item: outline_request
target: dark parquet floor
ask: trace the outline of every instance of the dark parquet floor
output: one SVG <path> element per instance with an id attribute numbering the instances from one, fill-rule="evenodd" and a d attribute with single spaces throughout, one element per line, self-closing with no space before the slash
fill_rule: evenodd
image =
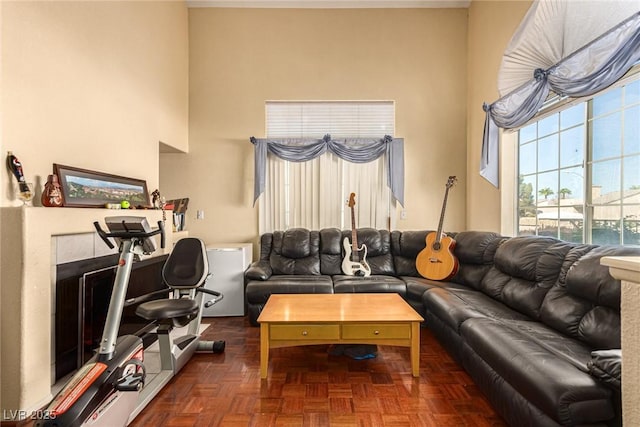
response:
<path id="1" fill-rule="evenodd" d="M 446 352 L 427 329 L 421 329 L 420 378 L 412 378 L 410 371 L 409 348 L 379 346 L 377 358 L 357 361 L 345 356 L 329 355 L 327 345 L 303 346 L 270 350 L 269 378 L 261 381 L 259 373 L 259 328 L 249 326 L 247 317 L 205 318 L 210 325 L 202 337 L 206 340 L 226 340 L 226 351 L 222 354 L 196 354 L 181 371 L 138 416 L 131 425 L 135 427 L 145 426 L 286 427 L 300 426 L 335 427 L 405 427 L 438 426 L 498 427 L 507 425 L 495 412 L 467 374 Z"/>

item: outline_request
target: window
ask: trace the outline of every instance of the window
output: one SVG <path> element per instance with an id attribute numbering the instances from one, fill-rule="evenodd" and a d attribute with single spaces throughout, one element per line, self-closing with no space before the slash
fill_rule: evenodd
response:
<path id="1" fill-rule="evenodd" d="M 388 228 L 393 226 L 392 210 L 392 199 L 387 183 L 387 174 L 384 156 L 373 162 L 357 164 L 345 161 L 329 152 L 311 161 L 297 163 L 283 160 L 268 154 L 265 191 L 260 203 L 260 233 L 297 227 L 312 229 L 335 227 L 342 229 L 351 228 L 351 212 L 346 203 L 351 192 L 356 193 L 355 219 L 358 227 Z M 380 138 L 394 133 L 395 109 L 393 101 L 370 101 L 300 102 L 275 101 L 266 103 L 266 137 L 271 138 L 321 138 L 328 134 L 333 138 Z"/>
<path id="2" fill-rule="evenodd" d="M 517 231 L 519 235 L 533 234 L 553 236 L 567 241 L 604 244 L 640 245 L 640 80 L 634 80 L 600 94 L 586 101 L 566 107 L 520 129 L 518 133 L 518 187 Z"/>

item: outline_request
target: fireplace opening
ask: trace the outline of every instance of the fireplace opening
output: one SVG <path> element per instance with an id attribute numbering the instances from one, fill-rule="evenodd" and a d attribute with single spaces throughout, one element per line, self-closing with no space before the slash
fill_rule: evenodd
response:
<path id="1" fill-rule="evenodd" d="M 108 306 L 115 279 L 118 256 L 116 254 L 103 257 L 57 265 L 55 332 L 55 381 L 74 371 L 80 367 L 92 356 L 99 345 L 105 323 Z M 133 264 L 126 296 L 127 300 L 166 288 L 162 281 L 162 268 L 168 256 L 163 255 L 139 261 Z M 118 336 L 130 334 L 140 336 L 143 340 L 145 347 L 152 343 L 157 337 L 151 333 L 154 328 L 154 324 L 134 314 L 136 305 L 124 308 Z M 154 299 L 167 298 L 168 294 L 158 295 Z"/>

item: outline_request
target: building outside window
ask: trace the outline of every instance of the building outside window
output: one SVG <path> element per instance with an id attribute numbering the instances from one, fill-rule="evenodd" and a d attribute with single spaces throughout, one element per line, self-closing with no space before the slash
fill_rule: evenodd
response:
<path id="1" fill-rule="evenodd" d="M 636 79 L 597 95 L 591 99 L 574 104 L 552 113 L 520 129 L 518 135 L 517 235 L 546 235 L 569 241 L 599 244 L 640 245 L 640 79 Z"/>

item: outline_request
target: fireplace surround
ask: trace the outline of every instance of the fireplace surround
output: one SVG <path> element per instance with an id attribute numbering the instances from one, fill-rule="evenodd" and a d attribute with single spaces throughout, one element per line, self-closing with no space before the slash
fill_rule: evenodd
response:
<path id="1" fill-rule="evenodd" d="M 93 351 L 99 346 L 115 276 L 118 254 L 80 260 L 56 265 L 56 269 L 54 333 L 54 360 L 55 382 L 80 367 L 93 355 Z M 132 268 L 126 298 L 130 299 L 165 288 L 162 281 L 162 268 L 168 255 L 162 255 L 135 262 Z M 153 322 L 146 321 L 135 314 L 135 306 L 127 306 L 124 310 L 118 335 L 134 334 L 141 337 L 146 346 L 155 340 L 155 336 L 149 333 L 154 327 Z M 168 293 L 157 295 L 154 299 L 166 298 Z"/>
<path id="2" fill-rule="evenodd" d="M 4 410 L 37 410 L 52 398 L 51 388 L 55 381 L 55 372 L 53 368 L 55 349 L 52 335 L 55 309 L 56 237 L 95 232 L 93 222 L 97 220 L 102 222 L 105 217 L 121 214 L 112 210 L 97 208 L 53 208 L 20 206 L 0 208 L 0 257 L 1 261 L 0 280 L 1 311 L 0 316 L 0 385 L 2 398 L 1 405 Z M 130 214 L 145 217 L 152 226 L 162 219 L 162 210 L 135 210 Z M 166 249 L 156 251 L 156 255 L 166 254 L 173 245 L 173 235 L 169 232 L 166 236 Z M 102 244 L 95 249 L 100 250 L 107 245 Z"/>

